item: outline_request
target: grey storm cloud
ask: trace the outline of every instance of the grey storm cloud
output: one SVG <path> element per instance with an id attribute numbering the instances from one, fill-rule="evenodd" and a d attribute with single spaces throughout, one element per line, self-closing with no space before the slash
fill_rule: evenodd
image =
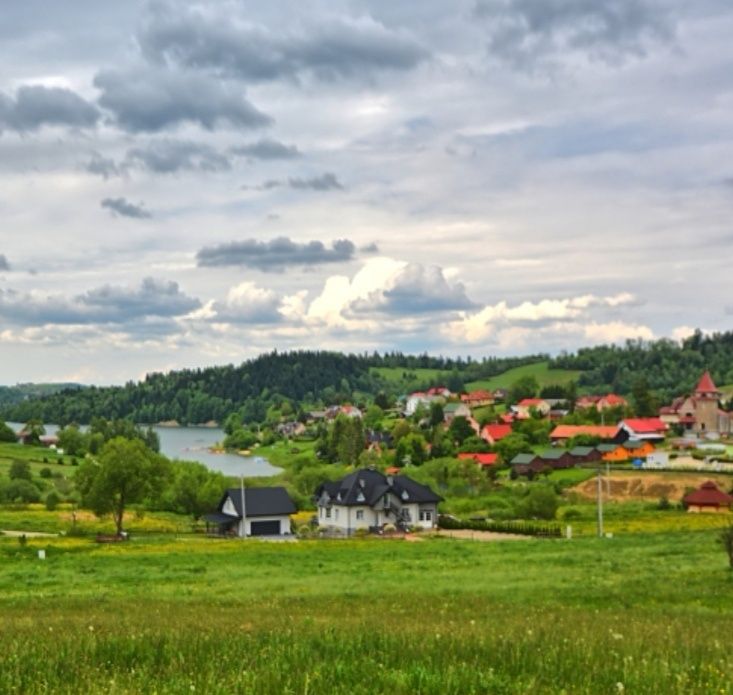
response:
<path id="1" fill-rule="evenodd" d="M 20 132 L 35 131 L 44 126 L 64 126 L 76 128 L 86 128 L 95 126 L 101 115 L 97 108 L 74 92 L 65 88 L 34 85 L 20 87 L 13 98 L 0 92 L 0 131 L 4 128 Z"/>
<path id="2" fill-rule="evenodd" d="M 306 179 L 296 178 L 291 178 L 287 181 L 290 187 L 296 189 L 309 189 L 318 191 L 337 190 L 342 190 L 344 187 L 333 173 L 324 173 L 323 175 Z"/>
<path id="3" fill-rule="evenodd" d="M 287 145 L 278 141 L 270 139 L 262 139 L 257 142 L 245 145 L 233 147 L 229 150 L 233 154 L 263 160 L 290 159 L 299 158 L 301 154 L 296 146 L 292 145 Z"/>
<path id="4" fill-rule="evenodd" d="M 305 243 L 299 243 L 285 237 L 279 237 L 269 241 L 260 241 L 253 239 L 203 248 L 197 254 L 197 262 L 200 267 L 213 266 L 245 266 L 265 271 L 279 271 L 292 266 L 313 266 L 331 263 L 349 261 L 354 257 L 355 245 L 349 240 L 343 239 L 332 242 L 330 249 L 320 241 L 313 241 Z"/>
<path id="5" fill-rule="evenodd" d="M 664 5 L 657 0 L 615 0 L 611 2 L 597 2 L 586 0 L 476 0 L 475 15 L 484 20 L 488 36 L 488 47 L 491 54 L 517 68 L 532 70 L 536 65 L 575 53 L 609 63 L 616 63 L 630 57 L 643 57 L 651 43 L 671 41 L 674 36 L 674 25 Z"/>
<path id="6" fill-rule="evenodd" d="M 182 292 L 177 282 L 171 281 L 159 281 L 147 276 L 136 289 L 108 285 L 88 291 L 77 298 L 78 303 L 95 310 L 101 310 L 102 315 L 108 313 L 118 321 L 122 322 L 140 317 L 175 317 L 191 312 L 201 306 L 199 300 L 188 296 Z"/>
<path id="7" fill-rule="evenodd" d="M 290 178 L 286 180 L 272 179 L 264 181 L 263 183 L 255 186 L 242 186 L 243 190 L 254 190 L 265 191 L 286 186 L 298 190 L 328 191 L 339 190 L 343 190 L 344 186 L 333 173 L 327 172 L 321 175 L 308 178 Z"/>
<path id="8" fill-rule="evenodd" d="M 116 163 L 113 159 L 105 157 L 96 151 L 91 153 L 91 157 L 84 167 L 87 172 L 101 176 L 106 180 L 113 177 L 122 176 L 124 173 L 124 169 Z"/>
<path id="9" fill-rule="evenodd" d="M 130 202 L 121 196 L 120 198 L 106 198 L 102 200 L 100 204 L 102 208 L 108 209 L 112 214 L 135 219 L 149 219 L 153 215 L 141 205 L 137 205 Z"/>
<path id="10" fill-rule="evenodd" d="M 181 170 L 198 171 L 225 171 L 231 168 L 230 160 L 214 148 L 206 144 L 189 141 L 168 139 L 164 139 L 150 142 L 146 145 L 132 148 L 127 152 L 124 164 L 128 166 L 137 167 L 156 173 L 174 173 Z"/>
<path id="11" fill-rule="evenodd" d="M 410 263 L 400 272 L 388 288 L 374 292 L 366 299 L 358 300 L 350 307 L 357 313 L 376 312 L 401 316 L 408 315 L 417 315 L 469 309 L 477 306 L 467 297 L 464 285 L 460 282 L 450 282 L 445 276 L 442 268 L 438 266 L 427 266 L 416 263 Z"/>
<path id="12" fill-rule="evenodd" d="M 307 71 L 325 79 L 357 75 L 363 76 L 382 70 L 409 70 L 428 57 L 429 53 L 418 41 L 406 32 L 391 30 L 371 18 L 327 20 L 295 33 L 239 21 L 229 12 L 225 15 L 193 9 L 181 12 L 180 7 L 159 3 L 154 6 L 137 38 L 144 55 L 151 61 L 173 63 L 196 68 L 213 69 L 221 73 L 250 80 L 269 80 L 281 78 L 296 78 Z"/>
<path id="13" fill-rule="evenodd" d="M 4 254 L 0 254 L 0 271 L 10 271 L 11 267 L 9 262 L 7 258 Z"/>
<path id="14" fill-rule="evenodd" d="M 138 288 L 119 287 L 107 285 L 71 298 L 60 295 L 41 296 L 0 289 L 0 316 L 7 322 L 24 326 L 57 325 L 125 324 L 146 319 L 169 319 L 186 314 L 200 307 L 200 301 L 183 293 L 177 282 L 164 282 L 146 277 Z"/>
<path id="15" fill-rule="evenodd" d="M 98 103 L 113 114 L 116 123 L 127 132 L 155 132 L 185 123 L 196 123 L 208 130 L 212 130 L 224 124 L 234 127 L 255 128 L 266 126 L 272 122 L 271 118 L 257 109 L 245 98 L 242 88 L 196 73 L 146 67 L 139 67 L 124 71 L 110 70 L 101 71 L 94 77 L 94 85 L 102 92 Z"/>

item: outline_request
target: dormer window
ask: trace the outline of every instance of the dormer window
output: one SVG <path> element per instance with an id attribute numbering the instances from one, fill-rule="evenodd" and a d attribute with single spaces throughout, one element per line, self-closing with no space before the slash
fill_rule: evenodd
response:
<path id="1" fill-rule="evenodd" d="M 362 489 L 365 488 L 365 480 L 363 479 L 359 479 L 359 485 Z"/>
<path id="2" fill-rule="evenodd" d="M 407 491 L 405 490 L 403 490 L 401 494 L 401 498 L 405 501 L 409 499 L 409 495 Z"/>
<path id="3" fill-rule="evenodd" d="M 357 496 L 357 501 L 360 502 L 365 502 L 365 498 L 364 494 L 360 491 Z"/>
<path id="4" fill-rule="evenodd" d="M 341 496 L 340 492 L 339 492 L 336 497 L 336 501 L 339 502 L 341 502 Z"/>

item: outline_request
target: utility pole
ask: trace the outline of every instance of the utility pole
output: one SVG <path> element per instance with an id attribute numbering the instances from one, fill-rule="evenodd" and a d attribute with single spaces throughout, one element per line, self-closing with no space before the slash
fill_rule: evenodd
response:
<path id="1" fill-rule="evenodd" d="M 245 496 L 244 477 L 243 473 L 240 478 L 241 505 L 242 509 L 242 518 L 240 534 L 240 538 L 246 538 L 246 513 Z"/>
<path id="2" fill-rule="evenodd" d="M 603 522 L 603 512 L 602 489 L 602 469 L 600 465 L 597 472 L 597 515 L 598 537 L 604 537 Z"/>

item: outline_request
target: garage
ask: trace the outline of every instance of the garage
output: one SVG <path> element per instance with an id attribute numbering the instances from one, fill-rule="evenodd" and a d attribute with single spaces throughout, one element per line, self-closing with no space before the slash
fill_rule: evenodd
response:
<path id="1" fill-rule="evenodd" d="M 250 527 L 251 535 L 254 536 L 280 535 L 280 520 L 273 520 L 271 521 L 250 521 Z"/>

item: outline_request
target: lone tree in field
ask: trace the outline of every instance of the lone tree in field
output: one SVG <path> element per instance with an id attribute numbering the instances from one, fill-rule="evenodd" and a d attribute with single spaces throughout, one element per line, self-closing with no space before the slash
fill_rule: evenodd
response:
<path id="1" fill-rule="evenodd" d="M 112 513 L 118 535 L 122 532 L 125 508 L 128 504 L 142 501 L 159 493 L 163 484 L 169 473 L 169 462 L 163 457 L 148 449 L 141 440 L 116 437 L 105 444 L 97 461 L 87 461 L 79 470 L 75 478 L 82 495 L 83 504 L 99 515 Z"/>

